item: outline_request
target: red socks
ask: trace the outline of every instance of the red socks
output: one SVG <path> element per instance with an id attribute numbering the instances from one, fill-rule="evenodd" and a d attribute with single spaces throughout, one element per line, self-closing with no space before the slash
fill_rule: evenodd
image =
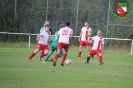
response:
<path id="1" fill-rule="evenodd" d="M 30 60 L 34 57 L 36 53 L 32 52 L 28 59 L 29 60 Z M 44 54 L 43 52 L 40 56 L 40 59 L 46 55 Z"/>
<path id="2" fill-rule="evenodd" d="M 35 57 L 35 53 L 33 52 L 32 52 L 28 59 L 29 60 L 31 60 L 34 55 Z"/>
<path id="3" fill-rule="evenodd" d="M 63 53 L 62 62 L 63 64 L 67 56 L 67 53 L 65 53 L 64 55 Z"/>
<path id="4" fill-rule="evenodd" d="M 101 64 L 102 60 L 102 56 L 99 56 L 99 61 Z M 90 60 L 90 57 L 87 57 L 87 62 L 86 60 L 87 64 Z"/>
<path id="5" fill-rule="evenodd" d="M 102 56 L 99 56 L 99 62 L 102 62 Z"/>
<path id="6" fill-rule="evenodd" d="M 81 53 L 83 52 L 79 51 L 78 53 L 78 57 L 81 57 Z"/>
<path id="7" fill-rule="evenodd" d="M 65 53 L 64 55 L 63 53 L 62 62 L 63 64 L 67 56 L 67 53 Z M 57 62 L 59 54 L 56 54 L 54 60 L 54 62 Z"/>
<path id="8" fill-rule="evenodd" d="M 41 58 L 45 56 L 45 55 L 43 52 L 40 56 L 40 59 L 43 59 Z"/>
<path id="9" fill-rule="evenodd" d="M 59 54 L 56 54 L 54 60 L 54 62 L 57 62 Z"/>

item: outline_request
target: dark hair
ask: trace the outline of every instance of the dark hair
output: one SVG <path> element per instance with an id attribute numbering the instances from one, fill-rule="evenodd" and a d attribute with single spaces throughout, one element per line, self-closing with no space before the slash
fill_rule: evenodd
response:
<path id="1" fill-rule="evenodd" d="M 89 23 L 88 24 L 90 23 L 86 21 L 85 23 Z"/>
<path id="2" fill-rule="evenodd" d="M 49 25 L 45 25 L 45 27 L 49 27 Z"/>
<path id="3" fill-rule="evenodd" d="M 101 32 L 103 31 L 99 30 L 97 31 L 101 31 Z"/>
<path id="4" fill-rule="evenodd" d="M 66 22 L 66 24 L 65 22 L 66 26 L 70 26 L 70 22 Z"/>
<path id="5" fill-rule="evenodd" d="M 65 27 L 65 24 L 60 24 L 60 28 Z"/>

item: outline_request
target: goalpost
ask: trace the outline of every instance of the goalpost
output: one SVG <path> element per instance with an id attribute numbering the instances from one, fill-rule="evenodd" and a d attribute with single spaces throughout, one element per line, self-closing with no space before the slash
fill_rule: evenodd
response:
<path id="1" fill-rule="evenodd" d="M 28 48 L 32 47 L 31 46 L 31 36 L 36 36 L 37 34 L 23 33 L 16 33 L 4 32 L 0 32 L 0 34 L 4 34 L 13 35 L 23 35 L 28 36 Z M 103 38 L 106 40 L 112 40 L 125 41 L 131 41 L 131 45 L 130 50 L 131 56 L 133 53 L 133 39 L 128 39 L 114 38 Z M 73 36 L 74 38 L 78 38 L 80 36 Z"/>

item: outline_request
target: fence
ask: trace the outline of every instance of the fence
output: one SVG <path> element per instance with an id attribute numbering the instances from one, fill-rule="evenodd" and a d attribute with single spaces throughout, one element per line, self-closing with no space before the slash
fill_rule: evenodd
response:
<path id="1" fill-rule="evenodd" d="M 28 42 L 28 45 L 27 45 L 29 49 L 31 46 L 31 36 L 36 36 L 38 34 L 34 34 L 24 33 L 14 33 L 4 32 L 0 32 L 0 34 L 2 34 L 7 35 L 5 34 L 10 35 L 21 35 L 28 36 L 28 41 L 24 41 L 24 42 Z M 130 48 L 130 52 L 132 56 L 133 52 L 133 39 L 127 39 L 113 38 L 105 38 L 105 40 L 113 40 L 114 43 L 115 39 L 117 41 L 130 41 L 131 42 L 131 46 L 129 46 Z M 113 45 L 113 49 L 116 49 L 114 48 L 118 45 Z M 74 36 L 74 38 L 78 38 L 80 36 Z M 78 41 L 78 39 L 74 40 L 76 41 Z M 74 41 L 72 42 L 76 43 Z M 78 45 L 78 43 L 75 44 Z M 21 39 L 20 41 L 22 41 Z M 35 41 L 35 38 L 34 39 Z"/>
<path id="2" fill-rule="evenodd" d="M 42 26 L 43 26 L 43 21 L 45 20 L 49 20 L 51 25 L 52 30 L 53 34 L 57 29 L 58 31 L 60 23 L 67 21 L 71 21 L 71 27 L 74 31 L 74 36 L 78 36 L 82 27 L 83 25 L 84 27 L 84 22 L 87 21 L 89 22 L 89 25 L 92 29 L 92 36 L 96 35 L 97 30 L 102 30 L 103 37 L 107 38 L 106 39 L 106 47 L 111 47 L 116 46 L 121 47 L 125 46 L 130 49 L 131 43 L 131 39 L 133 39 L 133 20 L 130 18 L 133 18 L 133 13 L 131 13 L 129 17 L 127 19 L 121 20 L 117 19 L 116 17 L 112 15 L 111 10 L 111 4 L 113 0 L 0 0 L 0 28 L 0 32 L 10 32 L 15 34 L 15 35 L 3 34 L 0 35 L 0 42 L 6 42 L 29 41 L 30 40 L 34 42 L 34 34 L 37 34 Z M 126 41 L 122 40 L 123 41 L 115 41 L 111 39 L 107 39 L 110 38 L 114 38 L 127 39 Z M 77 39 L 76 37 L 73 42 L 75 43 L 73 44 L 78 44 Z M 133 10 L 133 8 L 128 8 L 128 10 Z M 126 0 L 126 2 L 131 1 L 133 2 L 132 0 Z M 29 36 L 25 36 L 25 35 L 25 34 Z M 21 35 L 17 34 L 20 33 Z M 30 42 L 29 45 L 30 47 Z"/>
<path id="3" fill-rule="evenodd" d="M 93 35 L 95 35 L 98 29 L 102 30 L 103 32 L 103 36 L 107 38 L 107 37 L 120 38 L 133 38 L 133 26 L 132 24 L 133 22 L 131 18 L 133 18 L 133 13 L 126 19 L 122 20 L 118 20 L 115 16 L 113 16 L 110 10 L 111 2 L 114 0 L 6 0 L 4 3 L 4 1 L 0 3 L 1 8 L 1 12 L 6 10 L 4 9 L 8 8 L 11 14 L 12 11 L 14 15 L 14 17 L 18 19 L 18 28 L 8 28 L 8 25 L 2 24 L 1 25 L 0 31 L 20 33 L 30 33 L 37 34 L 42 25 L 44 20 L 49 20 L 51 24 L 51 26 L 53 33 L 57 30 L 59 29 L 59 25 L 61 22 L 70 21 L 72 25 L 71 26 L 72 29 L 74 29 L 74 34 L 75 36 L 79 35 L 79 33 L 85 21 L 89 21 L 89 24 L 93 31 Z M 1 14 L 3 14 L 1 18 L 4 20 L 7 20 L 4 14 L 5 13 L 0 13 Z M 132 1 L 130 0 L 125 0 L 128 1 Z M 119 35 L 116 34 L 120 33 L 119 34 Z M 132 8 L 127 8 L 130 9 Z"/>

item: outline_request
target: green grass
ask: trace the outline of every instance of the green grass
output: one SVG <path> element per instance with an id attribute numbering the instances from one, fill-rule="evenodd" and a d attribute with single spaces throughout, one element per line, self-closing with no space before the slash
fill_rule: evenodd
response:
<path id="1" fill-rule="evenodd" d="M 77 51 L 75 50 L 69 50 L 69 53 L 67 57 L 68 58 L 72 60 L 72 64 L 70 65 L 65 65 L 63 68 L 60 64 L 61 59 L 59 57 L 56 68 L 53 66 L 51 62 L 48 62 L 44 64 L 43 63 L 38 61 L 39 54 L 38 54 L 30 61 L 27 60 L 28 57 L 34 49 L 20 48 L 4 48 L 0 47 L 0 88 L 132 88 L 133 86 L 133 57 L 129 54 L 124 54 L 118 53 L 116 54 L 111 52 L 107 53 L 106 52 L 103 56 L 104 65 L 100 66 L 99 64 L 98 66 L 98 60 L 97 56 L 94 56 L 94 59 L 91 59 L 89 64 L 84 64 L 85 60 L 86 62 L 86 57 L 88 53 L 87 51 L 83 51 L 82 58 L 77 58 Z"/>

